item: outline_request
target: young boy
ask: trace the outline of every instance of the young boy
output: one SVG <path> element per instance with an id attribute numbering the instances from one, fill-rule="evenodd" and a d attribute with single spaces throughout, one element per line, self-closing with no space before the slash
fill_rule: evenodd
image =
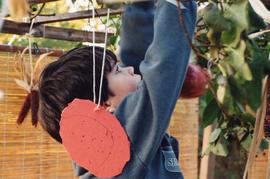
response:
<path id="1" fill-rule="evenodd" d="M 115 65 L 116 57 L 108 50 L 106 54 L 105 73 L 103 84 L 101 100 L 103 105 L 116 116 L 127 133 L 131 146 L 131 159 L 125 166 L 121 174 L 112 178 L 123 179 L 179 179 L 183 178 L 178 162 L 178 146 L 177 141 L 166 133 L 167 128 L 184 80 L 190 53 L 190 48 L 182 26 L 179 21 L 179 15 L 176 0 L 160 0 L 155 4 L 151 2 L 144 2 L 127 5 L 123 17 L 123 21 L 120 48 L 121 65 Z M 59 134 L 59 122 L 62 110 L 75 98 L 88 99 L 93 100 L 92 47 L 71 50 L 57 61 L 49 65 L 41 75 L 40 84 L 40 105 L 41 123 L 44 129 L 55 139 L 61 143 L 61 138 Z M 192 37 L 194 31 L 196 18 L 196 5 L 194 1 L 188 0 L 180 4 L 189 36 Z M 103 48 L 96 48 L 96 86 L 99 86 Z M 82 179 L 91 179 L 98 178 L 74 162 L 75 173 Z M 98 88 L 95 93 L 98 94 Z"/>

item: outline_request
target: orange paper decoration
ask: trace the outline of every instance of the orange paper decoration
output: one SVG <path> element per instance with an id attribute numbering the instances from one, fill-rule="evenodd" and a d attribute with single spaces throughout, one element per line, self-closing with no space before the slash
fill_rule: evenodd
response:
<path id="1" fill-rule="evenodd" d="M 63 144 L 73 160 L 86 169 L 92 174 L 99 177 L 109 178 L 121 174 L 125 165 L 130 159 L 130 144 L 127 136 L 122 126 L 116 117 L 102 108 L 95 110 L 96 104 L 89 100 L 75 99 L 63 110 L 60 125 L 60 133 Z"/>

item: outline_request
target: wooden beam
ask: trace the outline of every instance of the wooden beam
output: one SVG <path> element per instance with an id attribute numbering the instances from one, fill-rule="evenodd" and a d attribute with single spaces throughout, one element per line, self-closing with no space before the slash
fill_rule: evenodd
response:
<path id="1" fill-rule="evenodd" d="M 78 19 L 91 18 L 92 16 L 92 10 L 84 10 L 86 11 L 81 11 L 72 13 L 58 14 L 54 16 L 40 16 L 36 17 L 35 22 L 35 24 L 43 24 L 56 22 L 63 21 L 77 20 Z M 95 13 L 95 16 L 106 16 L 107 14 L 107 9 L 105 8 L 101 9 L 97 9 Z M 123 11 L 122 7 L 121 9 L 117 9 L 113 10 L 113 8 L 110 12 L 110 15 L 121 14 Z"/>
<path id="2" fill-rule="evenodd" d="M 28 0 L 28 3 L 31 4 L 45 3 L 50 2 L 59 1 L 57 0 Z"/>
<path id="3" fill-rule="evenodd" d="M 211 153 L 208 154 L 210 155 L 205 155 L 201 158 L 200 173 L 200 179 L 213 179 L 214 177 L 215 159 L 215 155 L 214 155 Z M 210 136 L 213 130 L 214 126 L 215 125 L 211 125 L 207 127 L 204 130 L 203 134 L 203 138 L 202 151 L 205 152 L 209 144 Z"/>
<path id="4" fill-rule="evenodd" d="M 15 46 L 11 45 L 6 45 L 0 44 L 0 52 L 12 52 L 14 53 L 20 51 L 22 52 L 26 47 Z M 39 48 L 40 52 L 40 54 L 51 52 L 54 52 L 50 54 L 48 55 L 50 56 L 59 57 L 65 53 L 65 51 L 60 50 L 56 50 L 45 48 Z M 33 48 L 32 47 L 32 51 L 33 55 L 35 53 L 35 49 Z"/>
<path id="5" fill-rule="evenodd" d="M 81 42 L 91 42 L 92 40 L 92 32 L 91 32 L 80 30 L 65 28 L 49 26 L 39 25 L 33 27 L 33 31 L 32 35 L 35 37 L 40 37 L 52 39 L 63 40 Z M 3 26 L 0 32 L 5 33 L 23 35 L 29 32 L 30 23 L 19 23 L 12 21 L 8 20 L 4 20 Z M 96 43 L 104 43 L 105 36 L 105 32 L 95 32 L 95 39 Z M 108 33 L 108 37 L 109 36 L 113 35 L 113 33 Z"/>

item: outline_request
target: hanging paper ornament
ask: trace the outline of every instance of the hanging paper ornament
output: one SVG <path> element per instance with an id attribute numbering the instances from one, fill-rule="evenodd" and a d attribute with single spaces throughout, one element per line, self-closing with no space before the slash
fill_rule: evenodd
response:
<path id="1" fill-rule="evenodd" d="M 115 116 L 108 112 L 104 108 L 100 107 L 97 111 L 95 109 L 97 105 L 89 100 L 75 99 L 62 111 L 60 126 L 60 133 L 62 140 L 62 142 L 72 159 L 97 177 L 108 178 L 121 174 L 122 171 L 125 165 L 130 158 L 130 144 L 127 136 L 122 126 Z"/>

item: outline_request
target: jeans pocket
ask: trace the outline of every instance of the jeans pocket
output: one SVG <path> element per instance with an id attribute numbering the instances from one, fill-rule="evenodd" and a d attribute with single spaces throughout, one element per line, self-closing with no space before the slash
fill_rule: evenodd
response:
<path id="1" fill-rule="evenodd" d="M 170 172 L 175 172 L 179 173 L 181 172 L 179 162 L 176 157 L 174 152 L 171 146 L 167 146 L 169 147 L 162 147 L 162 151 L 164 159 L 164 165 L 166 170 Z"/>

